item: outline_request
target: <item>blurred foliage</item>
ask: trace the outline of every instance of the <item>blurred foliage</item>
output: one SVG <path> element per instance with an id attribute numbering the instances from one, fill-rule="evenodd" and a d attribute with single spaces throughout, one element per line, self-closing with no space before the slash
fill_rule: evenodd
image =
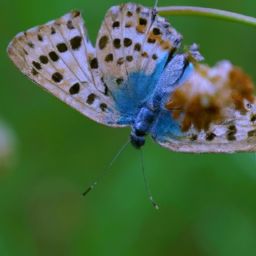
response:
<path id="1" fill-rule="evenodd" d="M 129 134 L 129 129 L 113 129 L 96 124 L 44 92 L 18 72 L 6 55 L 6 46 L 16 33 L 58 17 L 72 9 L 82 9 L 91 39 L 95 41 L 98 29 L 107 9 L 111 6 L 123 2 L 118 0 L 82 0 L 64 1 L 0 0 L 0 71 L 0 114 L 15 130 L 19 139 L 19 159 L 11 174 L 0 181 L 0 256 L 62 255 L 80 255 L 101 256 L 106 255 L 139 256 L 143 255 L 208 256 L 227 256 L 256 255 L 256 154 L 206 155 L 180 154 L 167 151 L 148 140 L 144 149 L 146 170 L 154 194 L 160 205 L 160 211 L 155 211 L 146 198 L 141 172 L 138 152 L 129 147 L 112 167 L 112 171 L 87 198 L 82 198 L 80 194 L 110 161 L 112 157 L 126 140 Z M 184 44 L 195 42 L 201 44 L 201 50 L 208 63 L 213 64 L 220 59 L 228 59 L 245 69 L 255 81 L 256 32 L 254 28 L 205 18 L 189 17 L 174 17 L 169 20 L 184 36 Z M 255 16 L 256 0 L 231 0 L 227 1 L 193 0 L 161 0 L 159 5 L 197 5 L 225 9 Z M 154 0 L 140 0 L 142 4 L 152 6 Z"/>
<path id="2" fill-rule="evenodd" d="M 15 161 L 16 141 L 16 139 L 14 133 L 8 125 L 4 123 L 4 122 L 0 120 L 0 177 L 4 175 L 8 170 L 12 168 Z"/>

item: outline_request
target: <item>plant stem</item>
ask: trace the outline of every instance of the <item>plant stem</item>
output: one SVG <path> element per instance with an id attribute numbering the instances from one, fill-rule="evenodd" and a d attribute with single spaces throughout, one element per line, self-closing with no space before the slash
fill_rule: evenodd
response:
<path id="1" fill-rule="evenodd" d="M 220 10 L 216 9 L 199 7 L 187 6 L 173 6 L 169 7 L 158 7 L 157 10 L 160 15 L 167 16 L 172 15 L 170 16 L 176 15 L 203 16 L 208 17 L 225 20 L 227 21 L 236 22 L 256 27 L 256 18 L 228 11 Z"/>

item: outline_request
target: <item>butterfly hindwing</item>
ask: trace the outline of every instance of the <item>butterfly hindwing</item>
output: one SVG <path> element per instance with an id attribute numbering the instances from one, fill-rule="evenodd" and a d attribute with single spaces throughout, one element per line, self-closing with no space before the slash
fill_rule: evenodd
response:
<path id="1" fill-rule="evenodd" d="M 168 129 L 168 132 L 161 133 L 159 129 L 159 133 L 155 135 L 154 139 L 162 146 L 167 148 L 173 151 L 179 152 L 202 153 L 222 153 L 245 152 L 252 152 L 256 151 L 256 123 L 251 121 L 251 116 L 256 114 L 256 104 L 253 104 L 254 111 L 248 111 L 248 115 L 242 115 L 237 112 L 235 117 L 222 124 L 212 126 L 210 130 L 206 131 L 202 131 L 198 132 L 196 129 L 191 129 L 187 132 L 183 134 L 176 134 L 177 130 L 173 129 Z M 165 123 L 165 125 L 168 118 L 161 124 Z M 172 123 L 172 127 L 176 125 Z M 171 123 L 169 121 L 169 126 Z"/>
<path id="2" fill-rule="evenodd" d="M 229 153 L 241 151 L 256 151 L 256 101 L 253 94 L 254 86 L 250 78 L 241 69 L 234 66 L 229 61 L 224 61 L 211 68 L 205 65 L 198 65 L 190 78 L 172 93 L 169 100 L 166 104 L 166 108 L 161 113 L 156 124 L 152 131 L 153 138 L 161 145 L 175 151 L 201 153 L 209 152 L 222 153 L 220 152 Z"/>
<path id="3" fill-rule="evenodd" d="M 115 108 L 112 96 L 108 95 L 106 86 L 103 81 L 96 56 L 96 52 L 89 41 L 85 29 L 83 20 L 79 11 L 73 11 L 56 20 L 47 23 L 47 24 L 33 28 L 23 33 L 18 34 L 9 45 L 8 50 L 8 54 L 17 67 L 26 75 L 36 83 L 63 101 L 83 114 L 96 121 L 103 124 L 113 126 L 118 126 L 119 113 Z"/>

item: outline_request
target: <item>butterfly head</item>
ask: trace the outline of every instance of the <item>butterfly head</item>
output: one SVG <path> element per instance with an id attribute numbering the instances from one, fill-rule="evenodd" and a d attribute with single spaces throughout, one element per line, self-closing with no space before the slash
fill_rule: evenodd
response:
<path id="1" fill-rule="evenodd" d="M 131 141 L 131 144 L 137 149 L 141 148 L 145 143 L 145 137 L 150 130 L 151 127 L 154 121 L 157 114 L 157 113 L 149 109 L 149 108 L 145 106 L 141 108 L 138 114 L 132 127 L 132 129 L 130 137 Z"/>
<path id="2" fill-rule="evenodd" d="M 130 137 L 131 144 L 135 147 L 133 148 L 140 149 L 143 145 L 144 147 L 145 141 L 145 134 L 141 133 L 141 134 L 136 131 L 132 131 Z"/>

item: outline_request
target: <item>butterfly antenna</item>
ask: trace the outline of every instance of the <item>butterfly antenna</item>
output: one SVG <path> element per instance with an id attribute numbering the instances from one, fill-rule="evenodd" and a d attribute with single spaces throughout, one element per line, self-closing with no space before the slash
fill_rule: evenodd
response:
<path id="1" fill-rule="evenodd" d="M 111 161 L 106 167 L 103 171 L 98 177 L 85 191 L 82 195 L 85 196 L 96 187 L 100 180 L 107 174 L 108 174 L 109 171 L 113 164 L 121 154 L 126 148 L 130 142 L 130 139 L 129 141 L 125 143 L 113 158 Z"/>
<path id="2" fill-rule="evenodd" d="M 159 210 L 159 206 L 153 198 L 149 185 L 148 181 L 146 177 L 145 173 L 144 158 L 142 149 L 140 149 L 140 156 L 141 160 L 142 172 L 145 186 L 146 192 L 151 203 L 156 210 Z"/>

